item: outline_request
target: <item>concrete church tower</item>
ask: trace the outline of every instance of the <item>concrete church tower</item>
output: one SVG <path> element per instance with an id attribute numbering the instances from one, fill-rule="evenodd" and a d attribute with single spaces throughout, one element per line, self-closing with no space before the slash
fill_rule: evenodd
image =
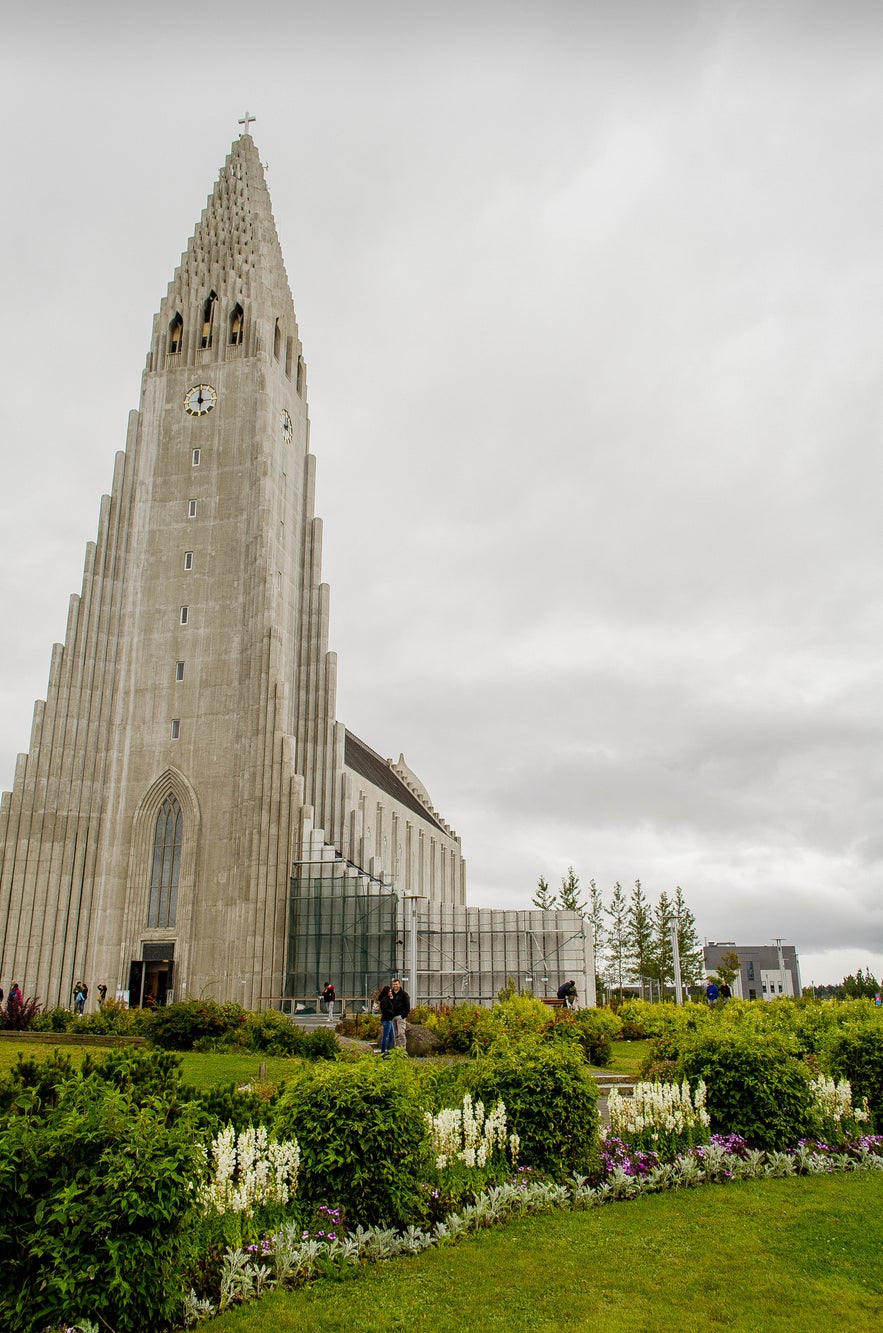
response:
<path id="1" fill-rule="evenodd" d="M 336 722 L 336 657 L 328 651 L 329 588 L 321 582 L 321 524 L 314 516 L 314 458 L 310 455 L 305 366 L 291 296 L 258 151 L 247 132 L 235 142 L 157 315 L 137 412 L 131 414 L 125 451 L 117 455 L 112 492 L 102 500 L 97 541 L 88 545 L 82 592 L 71 600 L 65 643 L 54 648 L 46 700 L 35 707 L 29 754 L 19 756 L 14 785 L 0 808 L 0 975 L 50 1004 L 68 1002 L 79 977 L 141 1002 L 147 994 L 206 995 L 253 1005 L 283 993 L 292 875 L 297 864 L 317 855 L 342 859 L 392 889 L 419 891 L 437 903 L 464 903 L 460 844 L 404 762 L 386 762 Z"/>

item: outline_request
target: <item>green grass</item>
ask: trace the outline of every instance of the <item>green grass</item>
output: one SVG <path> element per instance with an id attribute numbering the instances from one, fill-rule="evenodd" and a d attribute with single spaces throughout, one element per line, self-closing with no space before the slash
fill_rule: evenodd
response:
<path id="1" fill-rule="evenodd" d="M 217 1053 L 177 1053 L 181 1062 L 184 1081 L 201 1089 L 232 1082 L 238 1085 L 258 1080 L 261 1062 L 266 1063 L 266 1076 L 269 1081 L 276 1082 L 292 1076 L 303 1063 L 296 1058 L 263 1056 L 259 1053 L 247 1051 Z M 88 1052 L 100 1059 L 111 1047 L 67 1045 L 55 1047 L 50 1043 L 22 1041 L 0 1043 L 0 1075 L 7 1073 L 16 1063 L 19 1055 L 43 1060 L 55 1049 L 68 1056 L 76 1068 Z"/>
<path id="2" fill-rule="evenodd" d="M 650 1048 L 650 1042 L 646 1040 L 636 1040 L 632 1041 L 612 1041 L 612 1063 L 606 1067 L 607 1072 L 637 1075 L 641 1065 L 646 1058 Z"/>
<path id="3" fill-rule="evenodd" d="M 883 1304 L 883 1272 L 878 1261 L 883 1241 L 883 1173 L 748 1182 L 656 1195 L 583 1213 L 557 1213 L 517 1222 L 456 1245 L 362 1269 L 353 1281 L 323 1281 L 294 1292 L 280 1292 L 199 1326 L 208 1333 L 420 1333 L 693 1333 L 716 1329 L 729 1333 L 765 1333 L 772 1328 L 792 1328 L 801 1333 L 827 1333 L 836 1328 L 858 1333 L 879 1329 Z"/>

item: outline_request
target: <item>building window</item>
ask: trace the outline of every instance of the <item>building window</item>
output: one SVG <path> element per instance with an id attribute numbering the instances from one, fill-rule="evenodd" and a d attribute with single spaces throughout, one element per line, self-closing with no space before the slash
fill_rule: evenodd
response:
<path id="1" fill-rule="evenodd" d="M 747 973 L 747 981 L 755 981 L 755 969 L 753 961 L 748 961 L 746 965 Z"/>
<path id="2" fill-rule="evenodd" d="M 182 812 L 175 797 L 166 797 L 156 818 L 149 895 L 148 928 L 166 928 L 176 925 L 177 896 L 182 837 Z"/>
<path id="3" fill-rule="evenodd" d="M 305 369 L 304 364 L 303 357 L 299 355 L 297 362 L 297 369 L 296 388 L 298 395 L 302 396 L 303 394 Z"/>
<path id="4" fill-rule="evenodd" d="M 184 554 L 184 562 L 183 566 L 185 571 L 191 571 L 193 567 L 193 551 L 186 551 Z"/>
<path id="5" fill-rule="evenodd" d="M 241 305 L 237 303 L 232 311 L 230 319 L 230 330 L 229 341 L 231 345 L 240 345 L 242 341 L 243 323 L 243 311 Z"/>
<path id="6" fill-rule="evenodd" d="M 176 683 L 184 680 L 184 668 L 185 664 L 183 660 L 176 663 L 175 677 Z"/>
<path id="7" fill-rule="evenodd" d="M 289 336 L 286 340 L 285 373 L 287 378 L 291 378 L 293 359 L 293 338 Z"/>
<path id="8" fill-rule="evenodd" d="M 280 355 L 282 335 L 278 319 L 275 321 L 274 336 L 274 345 L 273 350 L 275 359 L 279 359 Z"/>
<path id="9" fill-rule="evenodd" d="M 171 739 L 176 740 L 180 737 L 180 719 L 173 719 L 171 723 Z"/>
<path id="10" fill-rule="evenodd" d="M 192 450 L 192 466 L 196 467 L 200 465 L 201 459 L 201 451 L 198 447 Z"/>
<path id="11" fill-rule="evenodd" d="M 213 339 L 213 327 L 215 308 L 217 301 L 217 294 L 212 290 L 204 305 L 203 318 L 203 327 L 200 345 L 202 349 L 207 349 L 211 348 Z"/>
<path id="12" fill-rule="evenodd" d="M 180 313 L 176 313 L 169 327 L 169 351 L 172 355 L 178 353 L 181 349 L 183 330 L 183 321 Z"/>
<path id="13" fill-rule="evenodd" d="M 197 499 L 190 499 L 188 505 L 188 517 L 192 518 L 196 516 L 197 510 Z"/>
<path id="14" fill-rule="evenodd" d="M 182 606 L 180 613 L 180 621 L 181 625 L 187 625 L 189 618 L 189 606 Z"/>

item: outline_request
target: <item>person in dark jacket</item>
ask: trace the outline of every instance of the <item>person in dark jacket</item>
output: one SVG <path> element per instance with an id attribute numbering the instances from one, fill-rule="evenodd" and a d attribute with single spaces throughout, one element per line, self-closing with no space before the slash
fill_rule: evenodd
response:
<path id="1" fill-rule="evenodd" d="M 395 1042 L 395 1032 L 394 1021 L 395 1017 L 392 992 L 389 985 L 385 985 L 381 988 L 378 998 L 382 1030 L 380 1052 L 382 1056 L 387 1057 Z"/>
<path id="2" fill-rule="evenodd" d="M 576 991 L 575 982 L 572 978 L 558 987 L 557 994 L 557 998 L 563 1001 L 564 1007 L 569 1008 L 575 1007 Z"/>
<path id="3" fill-rule="evenodd" d="M 406 1031 L 407 1025 L 406 1021 L 411 1009 L 409 996 L 401 986 L 399 979 L 392 980 L 391 990 L 395 1031 L 395 1043 L 396 1047 L 406 1050 Z"/>
<path id="4" fill-rule="evenodd" d="M 321 999 L 325 1004 L 329 1023 L 334 1023 L 334 1005 L 336 997 L 335 987 L 330 980 L 325 983 L 324 989 L 321 994 Z"/>

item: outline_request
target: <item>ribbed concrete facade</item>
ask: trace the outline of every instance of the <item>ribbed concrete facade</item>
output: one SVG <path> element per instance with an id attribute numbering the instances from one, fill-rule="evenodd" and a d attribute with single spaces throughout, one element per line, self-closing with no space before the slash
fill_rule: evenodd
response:
<path id="1" fill-rule="evenodd" d="M 102 499 L 97 540 L 88 547 L 81 594 L 72 598 L 65 643 L 54 647 L 46 699 L 35 706 L 30 746 L 0 807 L 0 977 L 49 1003 L 68 1003 L 75 980 L 107 984 L 110 994 L 207 995 L 253 1004 L 283 988 L 290 878 L 318 829 L 326 846 L 406 893 L 413 884 L 439 902 L 464 902 L 464 875 L 459 843 L 402 760 L 373 769 L 362 746 L 336 719 L 336 658 L 328 649 L 329 588 L 321 580 L 321 524 L 314 514 L 315 460 L 309 452 L 306 371 L 291 297 L 258 151 L 247 134 L 235 143 L 156 317 L 138 411 L 131 414 L 125 450 L 117 456 L 111 495 Z"/>

